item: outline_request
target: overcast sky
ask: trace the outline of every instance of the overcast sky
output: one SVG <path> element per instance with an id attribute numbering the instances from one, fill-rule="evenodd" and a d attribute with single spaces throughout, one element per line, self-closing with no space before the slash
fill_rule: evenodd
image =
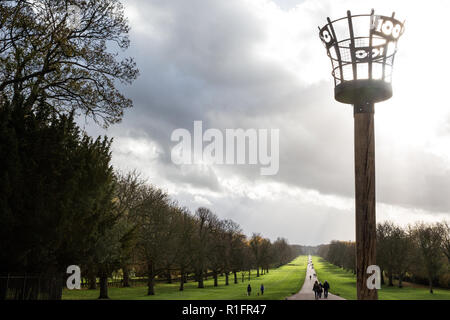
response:
<path id="1" fill-rule="evenodd" d="M 126 53 L 136 59 L 141 75 L 133 85 L 122 90 L 134 101 L 134 108 L 126 112 L 122 123 L 104 130 L 91 123 L 85 126 L 91 135 L 106 134 L 113 138 L 113 164 L 123 170 L 138 169 L 152 183 L 165 189 L 182 204 L 194 210 L 200 206 L 207 206 L 222 218 L 231 218 L 240 224 L 246 233 L 259 232 L 272 239 L 282 236 L 297 244 L 320 244 L 334 239 L 354 241 L 354 200 L 353 115 L 351 107 L 334 101 L 330 62 L 319 38 L 317 26 L 324 26 L 327 15 L 334 19 L 345 16 L 348 8 L 354 13 L 369 13 L 372 7 L 378 14 L 389 15 L 395 10 L 397 19 L 406 19 L 406 30 L 400 41 L 394 69 L 394 98 L 375 107 L 377 221 L 390 220 L 403 225 L 420 220 L 428 222 L 450 217 L 450 123 L 448 43 L 447 16 L 450 11 L 450 2 L 446 0 L 412 1 L 260 0 L 127 0 L 124 4 L 131 26 L 131 47 Z M 276 176 L 260 176 L 258 166 L 210 166 L 206 165 L 176 166 L 171 162 L 170 152 L 175 143 L 170 141 L 171 132 L 179 127 L 193 131 L 193 120 L 202 120 L 204 128 L 245 128 L 280 129 L 280 169 Z"/>

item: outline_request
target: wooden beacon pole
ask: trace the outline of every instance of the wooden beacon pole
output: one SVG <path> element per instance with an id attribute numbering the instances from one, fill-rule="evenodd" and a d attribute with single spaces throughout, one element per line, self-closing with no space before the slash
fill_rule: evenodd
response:
<path id="1" fill-rule="evenodd" d="M 374 111 L 374 104 L 388 100 L 393 94 L 391 81 L 393 63 L 397 48 L 397 41 L 404 31 L 404 24 L 395 18 L 395 13 L 390 16 L 375 15 L 373 8 L 370 14 L 364 14 L 352 15 L 349 9 L 346 17 L 332 21 L 328 16 L 326 25 L 319 28 L 319 36 L 323 43 L 332 62 L 333 70 L 335 101 L 354 106 L 355 185 L 356 259 L 357 289 L 357 300 L 378 300 L 378 294 L 373 282 L 368 284 L 368 279 L 373 279 L 374 273 L 367 274 L 368 266 L 374 266 L 370 270 L 380 271 L 376 261 L 376 237 L 375 166 Z M 342 27 L 346 19 L 348 24 L 348 34 Z M 339 24 L 339 28 L 335 31 L 334 24 Z M 380 275 L 376 274 L 376 285 Z M 354 30 L 354 21 L 358 27 Z M 364 24 L 368 29 L 364 31 Z"/>
<path id="2" fill-rule="evenodd" d="M 370 274 L 367 274 L 367 267 L 371 265 L 376 265 L 376 222 L 375 199 L 375 150 L 374 127 L 374 103 L 366 103 L 364 104 L 354 105 L 354 136 L 355 158 L 355 197 L 356 231 L 356 262 L 357 284 L 357 300 L 378 300 L 377 289 L 368 289 L 367 284 L 367 280 Z"/>

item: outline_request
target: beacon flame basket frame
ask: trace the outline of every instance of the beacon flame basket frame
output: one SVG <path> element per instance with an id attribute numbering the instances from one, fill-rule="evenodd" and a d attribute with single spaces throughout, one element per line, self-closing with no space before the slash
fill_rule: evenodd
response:
<path id="1" fill-rule="evenodd" d="M 335 88 L 335 99 L 343 103 L 356 105 L 379 102 L 389 99 L 392 95 L 392 71 L 397 50 L 397 43 L 404 31 L 405 22 L 401 22 L 395 18 L 395 12 L 390 16 L 375 15 L 373 8 L 370 14 L 363 14 L 353 15 L 347 10 L 347 16 L 333 21 L 327 17 L 328 24 L 319 29 L 319 36 L 327 50 L 327 54 L 331 61 Z"/>

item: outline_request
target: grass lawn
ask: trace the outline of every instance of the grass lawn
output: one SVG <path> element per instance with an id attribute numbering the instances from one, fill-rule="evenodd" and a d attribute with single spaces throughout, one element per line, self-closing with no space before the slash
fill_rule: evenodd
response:
<path id="1" fill-rule="evenodd" d="M 356 276 L 349 272 L 327 262 L 321 258 L 314 256 L 312 259 L 317 275 L 321 281 L 327 280 L 330 284 L 331 288 L 330 292 L 346 299 L 356 300 Z M 429 293 L 428 288 L 404 283 L 404 288 L 398 288 L 397 286 L 391 287 L 383 285 L 380 291 L 378 291 L 380 300 L 450 300 L 450 290 L 442 289 L 434 289 L 434 294 Z"/>
<path id="2" fill-rule="evenodd" d="M 234 284 L 234 278 L 230 275 L 230 286 L 225 286 L 225 277 L 219 277 L 219 287 L 213 287 L 213 278 L 208 278 L 203 289 L 197 289 L 197 282 L 190 282 L 186 283 L 182 292 L 178 291 L 179 287 L 179 283 L 168 284 L 162 283 L 157 283 L 155 287 L 155 296 L 147 296 L 147 286 L 126 288 L 109 288 L 108 292 L 111 299 L 146 300 L 225 300 L 256 299 L 279 300 L 298 292 L 302 286 L 305 278 L 307 260 L 307 256 L 299 256 L 290 263 L 279 268 L 269 270 L 269 273 L 257 278 L 256 271 L 252 271 L 250 282 L 252 289 L 252 294 L 249 298 L 246 294 L 246 289 L 249 282 L 246 275 L 244 282 L 241 282 L 241 275 L 238 274 L 238 284 Z M 97 299 L 99 295 L 99 290 L 69 290 L 65 289 L 63 293 L 63 299 L 68 300 Z M 265 288 L 265 292 L 263 296 L 256 295 L 262 282 Z"/>

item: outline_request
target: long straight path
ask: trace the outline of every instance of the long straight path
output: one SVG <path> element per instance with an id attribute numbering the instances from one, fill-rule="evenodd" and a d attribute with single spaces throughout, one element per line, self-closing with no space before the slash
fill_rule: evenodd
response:
<path id="1" fill-rule="evenodd" d="M 315 280 L 319 281 L 316 275 L 312 262 L 311 256 L 309 256 L 308 259 L 307 269 L 306 276 L 303 286 L 299 292 L 287 298 L 289 300 L 315 300 L 315 295 L 313 291 L 313 287 Z M 327 299 L 324 298 L 322 293 L 322 298 L 318 300 L 346 300 L 343 298 L 329 293 Z"/>

